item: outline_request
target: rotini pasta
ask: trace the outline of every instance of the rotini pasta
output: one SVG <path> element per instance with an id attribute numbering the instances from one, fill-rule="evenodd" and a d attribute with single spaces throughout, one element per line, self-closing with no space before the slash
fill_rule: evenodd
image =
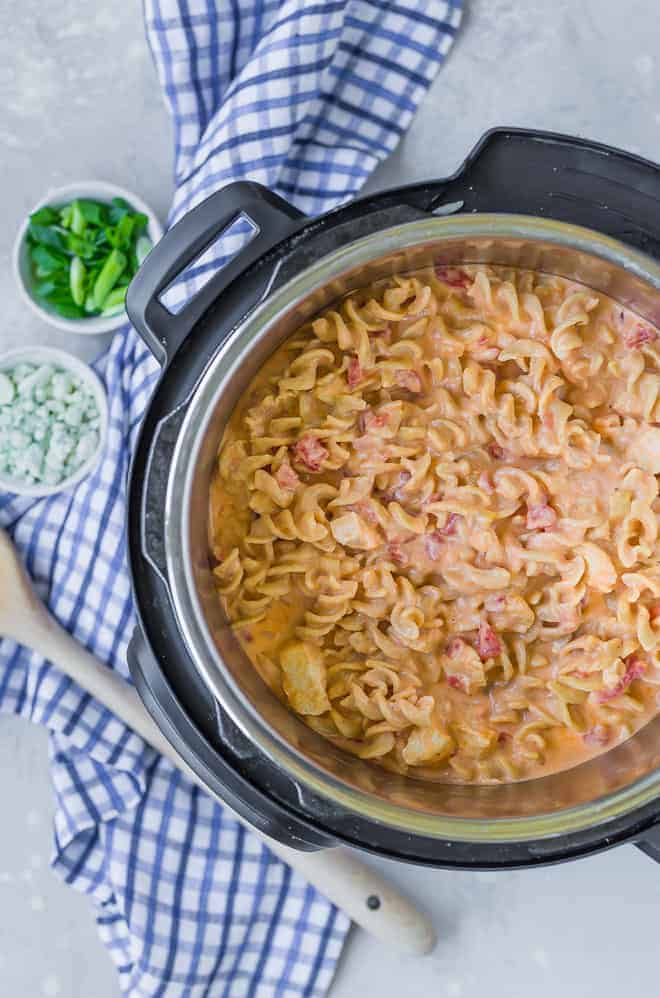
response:
<path id="1" fill-rule="evenodd" d="M 432 269 L 394 277 L 352 294 L 305 326 L 273 356 L 238 405 L 223 438 L 211 494 L 211 547 L 218 595 L 245 651 L 271 689 L 312 727 L 348 751 L 405 774 L 457 782 L 501 782 L 529 778 L 572 766 L 624 739 L 655 715 L 660 706 L 660 565 L 657 549 L 660 506 L 660 343 L 657 330 L 603 295 L 561 278 L 538 273 L 476 266 Z"/>

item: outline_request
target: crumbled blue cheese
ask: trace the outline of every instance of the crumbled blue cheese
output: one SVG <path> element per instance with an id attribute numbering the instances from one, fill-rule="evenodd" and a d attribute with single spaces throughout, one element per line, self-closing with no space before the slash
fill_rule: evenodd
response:
<path id="1" fill-rule="evenodd" d="M 50 364 L 36 365 L 22 363 L 9 370 L 0 371 L 0 476 L 28 485 L 57 485 L 72 477 L 80 467 L 92 457 L 99 445 L 100 416 L 95 397 L 85 382 L 73 373 Z"/>
<path id="2" fill-rule="evenodd" d="M 7 375 L 0 371 L 0 405 L 5 405 L 9 403 L 13 400 L 15 393 L 14 385 L 11 379 Z"/>

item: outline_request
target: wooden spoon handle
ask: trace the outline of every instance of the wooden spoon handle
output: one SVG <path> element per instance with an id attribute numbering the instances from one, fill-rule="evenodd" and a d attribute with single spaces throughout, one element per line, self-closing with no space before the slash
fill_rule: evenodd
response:
<path id="1" fill-rule="evenodd" d="M 436 935 L 431 921 L 391 884 L 349 850 L 341 847 L 315 852 L 302 852 L 283 845 L 258 831 L 233 811 L 236 818 L 263 841 L 271 851 L 300 874 L 354 921 L 376 938 L 406 953 L 421 955 L 428 953 L 435 946 Z M 50 660 L 169 760 L 207 793 L 214 796 L 167 740 L 148 713 L 135 689 L 86 650 L 41 607 L 30 628 L 30 646 Z M 223 806 L 230 810 L 224 801 L 218 798 Z"/>

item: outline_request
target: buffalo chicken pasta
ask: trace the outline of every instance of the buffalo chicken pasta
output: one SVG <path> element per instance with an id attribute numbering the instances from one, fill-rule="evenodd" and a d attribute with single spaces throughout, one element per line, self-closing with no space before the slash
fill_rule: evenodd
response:
<path id="1" fill-rule="evenodd" d="M 300 329 L 267 362 L 237 406 L 223 437 L 211 493 L 211 543 L 218 594 L 242 647 L 266 683 L 308 724 L 350 753 L 417 777 L 467 783 L 491 783 L 531 778 L 575 765 L 623 740 L 654 716 L 660 705 L 660 559 L 658 552 L 660 445 L 660 341 L 657 329 L 603 295 L 554 275 L 471 266 L 431 269 L 394 277 L 353 293 Z"/>

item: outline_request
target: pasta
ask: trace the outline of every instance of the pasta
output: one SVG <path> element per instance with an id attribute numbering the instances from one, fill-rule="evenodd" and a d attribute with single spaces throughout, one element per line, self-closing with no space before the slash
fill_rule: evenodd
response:
<path id="1" fill-rule="evenodd" d="M 569 767 L 622 741 L 653 717 L 660 707 L 660 559 L 658 552 L 660 445 L 660 343 L 657 329 L 605 296 L 556 276 L 511 269 L 470 266 L 430 269 L 393 277 L 353 293 L 313 320 L 276 351 L 240 401 L 224 434 L 211 493 L 210 535 L 217 591 L 243 649 L 273 691 L 318 732 L 359 757 L 416 777 L 467 783 L 489 783 L 526 779 Z"/>

